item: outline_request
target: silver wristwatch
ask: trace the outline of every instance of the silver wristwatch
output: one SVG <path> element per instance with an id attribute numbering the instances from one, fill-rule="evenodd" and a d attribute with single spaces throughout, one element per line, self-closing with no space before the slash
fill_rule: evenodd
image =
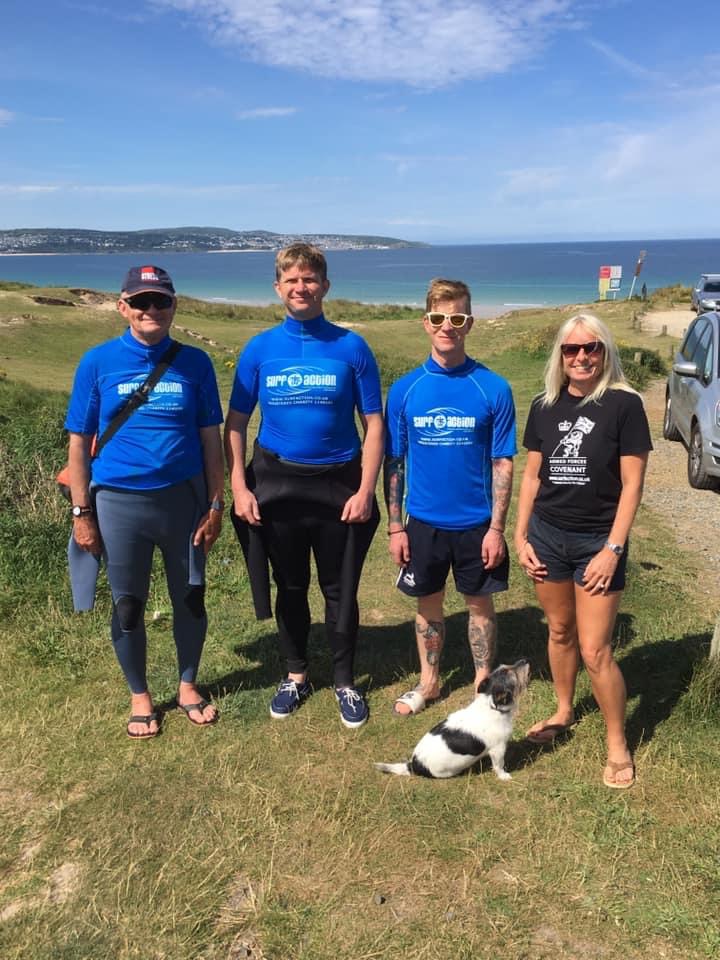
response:
<path id="1" fill-rule="evenodd" d="M 606 541 L 604 545 L 606 547 L 618 556 L 622 555 L 624 551 L 624 546 L 610 542 L 611 541 Z"/>

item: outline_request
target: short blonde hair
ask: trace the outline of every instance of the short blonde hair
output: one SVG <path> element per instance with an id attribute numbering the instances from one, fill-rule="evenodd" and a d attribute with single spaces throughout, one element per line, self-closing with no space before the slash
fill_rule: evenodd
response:
<path id="1" fill-rule="evenodd" d="M 545 370 L 545 390 L 541 402 L 543 406 L 550 406 L 558 400 L 562 389 L 569 382 L 564 370 L 561 346 L 565 340 L 577 327 L 582 326 L 596 339 L 603 343 L 602 359 L 603 366 L 600 378 L 593 392 L 583 399 L 582 403 L 600 400 L 607 389 L 620 389 L 635 392 L 628 383 L 623 372 L 617 348 L 610 330 L 604 322 L 594 315 L 587 313 L 580 313 L 569 318 L 560 328 L 556 336 Z"/>
<path id="2" fill-rule="evenodd" d="M 324 282 L 327 278 L 327 260 L 320 249 L 310 244 L 302 242 L 298 242 L 278 251 L 275 261 L 276 280 L 280 280 L 281 274 L 292 267 L 299 264 L 308 268 L 319 275 Z"/>
<path id="3" fill-rule="evenodd" d="M 446 300 L 458 300 L 463 299 L 467 301 L 468 312 L 471 312 L 471 295 L 469 287 L 463 282 L 441 278 L 433 278 L 429 285 L 426 297 L 426 311 L 430 312 L 437 303 Z"/>

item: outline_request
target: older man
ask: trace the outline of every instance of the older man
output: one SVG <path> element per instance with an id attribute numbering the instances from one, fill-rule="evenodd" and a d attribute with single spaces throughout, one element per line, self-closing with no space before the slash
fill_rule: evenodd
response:
<path id="1" fill-rule="evenodd" d="M 368 718 L 367 704 L 354 683 L 354 660 L 359 620 L 356 593 L 363 561 L 379 519 L 374 492 L 383 452 L 383 428 L 379 373 L 370 348 L 358 334 L 330 323 L 323 315 L 323 299 L 330 288 L 324 254 L 308 244 L 297 243 L 277 253 L 275 289 L 288 314 L 282 324 L 252 338 L 238 360 L 226 425 L 225 446 L 231 473 L 235 517 L 241 522 L 239 532 L 247 557 L 257 539 L 268 556 L 277 588 L 275 610 L 281 653 L 288 669 L 271 702 L 269 711 L 274 719 L 288 718 L 313 691 L 308 679 L 307 645 L 310 622 L 308 595 L 312 552 L 325 605 L 325 627 L 333 658 L 334 688 L 344 726 L 361 727 Z M 246 470 L 247 426 L 256 404 L 260 407 L 262 417 L 252 459 Z M 357 409 L 365 435 L 361 443 L 355 423 Z M 250 564 L 252 585 L 257 588 L 257 574 Z"/>
<path id="2" fill-rule="evenodd" d="M 69 433 L 69 461 L 74 547 L 86 555 L 104 553 L 113 601 L 111 633 L 115 650 L 131 691 L 131 713 L 126 734 L 136 740 L 152 738 L 160 731 L 160 719 L 147 686 L 145 612 L 149 591 L 154 547 L 161 549 L 173 611 L 173 631 L 179 667 L 178 706 L 195 726 L 215 723 L 217 708 L 202 697 L 195 681 L 207 629 L 205 605 L 205 555 L 220 534 L 224 477 L 219 427 L 222 415 L 214 370 L 209 356 L 197 347 L 175 344 L 169 335 L 176 308 L 175 286 L 163 268 L 146 265 L 129 269 L 117 306 L 128 327 L 121 336 L 92 348 L 82 358 L 77 369 L 65 425 Z M 100 453 L 93 452 L 93 435 L 99 435 Z"/>
<path id="3" fill-rule="evenodd" d="M 388 395 L 386 420 L 388 432 L 384 473 L 390 555 L 401 569 L 397 588 L 417 599 L 416 636 L 421 668 L 419 684 L 396 700 L 394 713 L 405 716 L 418 713 L 440 696 L 440 657 L 444 642 L 443 603 L 446 579 L 452 566 L 457 589 L 464 597 L 469 612 L 468 637 L 475 667 L 475 688 L 488 675 L 495 650 L 497 629 L 492 594 L 507 589 L 509 565 L 504 533 L 512 486 L 513 458 L 516 452 L 514 403 L 508 382 L 465 353 L 465 341 L 473 326 L 470 291 L 463 282 L 435 278 L 429 286 L 423 325 L 430 342 L 430 355 L 426 362 L 393 384 Z M 402 521 L 407 461 L 407 525 Z"/>

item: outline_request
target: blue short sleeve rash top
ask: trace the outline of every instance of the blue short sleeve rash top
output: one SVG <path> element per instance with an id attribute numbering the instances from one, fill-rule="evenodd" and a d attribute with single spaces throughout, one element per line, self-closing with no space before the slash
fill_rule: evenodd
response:
<path id="1" fill-rule="evenodd" d="M 386 413 L 386 452 L 388 456 L 405 458 L 407 463 L 407 513 L 421 521 L 442 529 L 467 529 L 487 523 L 492 514 L 492 460 L 513 457 L 517 451 L 515 411 L 511 389 L 506 380 L 469 356 L 462 365 L 449 369 L 440 366 L 430 357 L 425 363 L 400 379 L 389 390 Z"/>
<path id="2" fill-rule="evenodd" d="M 382 409 L 379 373 L 375 359 L 365 340 L 354 332 L 331 323 L 322 316 L 303 322 L 288 316 L 281 325 L 259 334 L 249 341 L 238 359 L 229 408 L 250 415 L 258 403 L 262 414 L 258 440 L 262 446 L 283 458 L 297 463 L 320 464 L 345 462 L 354 458 L 360 450 L 360 440 L 355 422 L 355 409 L 364 414 L 380 413 Z"/>
<path id="3" fill-rule="evenodd" d="M 210 359 L 205 352 L 193 346 L 184 345 L 152 391 L 147 402 L 137 409 L 103 448 L 92 464 L 92 480 L 94 484 L 133 490 L 157 489 L 181 482 L 201 472 L 204 466 L 199 428 L 220 424 L 223 420 L 215 373 Z M 67 431 L 83 434 L 102 434 L 129 396 L 148 376 L 170 344 L 169 336 L 153 347 L 142 344 L 127 330 L 122 336 L 92 348 L 81 359 L 76 372 L 65 423 Z"/>

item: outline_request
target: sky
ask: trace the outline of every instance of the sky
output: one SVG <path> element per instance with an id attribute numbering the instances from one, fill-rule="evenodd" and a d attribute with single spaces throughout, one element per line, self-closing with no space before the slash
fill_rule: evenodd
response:
<path id="1" fill-rule="evenodd" d="M 122 230 L 193 225 L 295 233 L 373 234 L 434 243 L 718 237 L 716 210 L 720 179 L 720 60 L 716 0 L 357 0 L 252 0 L 31 0 L 0 3 L 0 228 L 67 227 Z"/>

